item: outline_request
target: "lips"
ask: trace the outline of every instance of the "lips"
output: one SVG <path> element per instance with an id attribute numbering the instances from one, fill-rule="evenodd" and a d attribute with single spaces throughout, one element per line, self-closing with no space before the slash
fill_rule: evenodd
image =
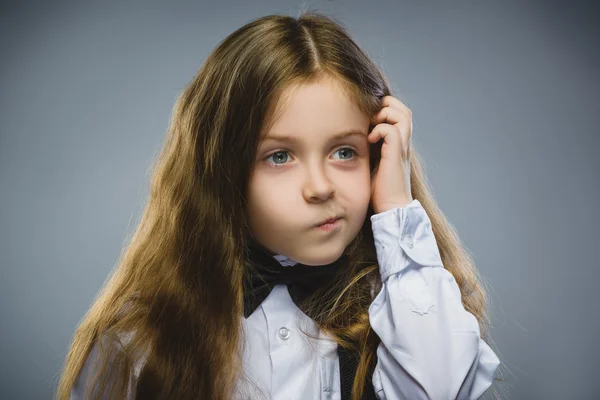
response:
<path id="1" fill-rule="evenodd" d="M 332 217 L 334 218 L 330 218 L 321 222 L 314 226 L 317 227 L 318 227 L 325 224 L 332 223 L 339 219 L 341 217 Z"/>

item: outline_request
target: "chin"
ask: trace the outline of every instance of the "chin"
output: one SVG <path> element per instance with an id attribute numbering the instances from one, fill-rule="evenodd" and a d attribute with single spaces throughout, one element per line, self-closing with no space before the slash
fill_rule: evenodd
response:
<path id="1" fill-rule="evenodd" d="M 342 250 L 341 252 L 317 258 L 309 259 L 304 262 L 301 262 L 302 264 L 314 266 L 325 265 L 332 263 L 342 256 L 343 252 Z"/>

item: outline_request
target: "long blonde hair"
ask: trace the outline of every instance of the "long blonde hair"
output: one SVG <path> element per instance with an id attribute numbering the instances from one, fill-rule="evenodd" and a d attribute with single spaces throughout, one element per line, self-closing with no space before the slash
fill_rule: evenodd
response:
<path id="1" fill-rule="evenodd" d="M 263 16 L 243 26 L 220 42 L 177 99 L 165 144 L 151 177 L 149 199 L 136 229 L 116 268 L 76 330 L 62 373 L 56 398 L 66 400 L 93 345 L 108 337 L 121 344 L 110 364 L 104 362 L 97 377 L 102 387 L 111 379 L 114 398 L 124 398 L 136 364 L 143 353 L 144 361 L 135 389 L 137 398 L 154 399 L 204 398 L 222 400 L 231 399 L 242 370 L 240 353 L 243 300 L 242 282 L 246 256 L 248 228 L 245 195 L 260 136 L 275 116 L 275 107 L 285 87 L 332 77 L 368 116 L 381 109 L 381 98 L 392 93 L 388 81 L 369 57 L 360 49 L 340 23 L 316 12 L 306 12 L 297 18 L 280 15 Z M 371 284 L 380 280 L 370 221 L 373 210 L 369 209 L 363 228 L 348 248 L 351 262 L 346 274 L 327 295 L 319 292 L 311 301 L 318 326 L 333 337 L 339 345 L 355 351 L 360 357 L 353 388 L 353 399 L 360 399 L 375 363 L 379 341 L 369 325 L 368 308 L 371 302 Z M 411 149 L 411 188 L 413 198 L 419 200 L 430 218 L 444 266 L 454 277 L 460 289 L 464 307 L 477 318 L 483 339 L 487 339 L 489 322 L 486 311 L 486 294 L 474 263 L 431 195 L 417 150 Z M 376 167 L 380 145 L 372 145 L 372 168 Z M 123 332 L 136 332 L 125 344 L 118 339 Z"/>

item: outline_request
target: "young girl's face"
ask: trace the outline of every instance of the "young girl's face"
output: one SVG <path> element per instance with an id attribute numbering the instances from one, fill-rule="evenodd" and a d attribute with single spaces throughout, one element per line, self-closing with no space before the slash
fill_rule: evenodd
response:
<path id="1" fill-rule="evenodd" d="M 287 89 L 282 96 L 290 96 L 280 117 L 266 134 L 257 151 L 254 169 L 249 183 L 248 204 L 249 221 L 252 232 L 258 242 L 272 251 L 307 265 L 323 265 L 335 261 L 359 232 L 365 220 L 370 198 L 369 146 L 367 139 L 370 119 L 330 81 L 321 81 Z M 320 222 L 334 216 L 339 218 L 331 231 L 314 227 Z M 352 135 L 336 138 L 339 133 L 356 132 Z M 281 139 L 285 136 L 296 139 Z"/>

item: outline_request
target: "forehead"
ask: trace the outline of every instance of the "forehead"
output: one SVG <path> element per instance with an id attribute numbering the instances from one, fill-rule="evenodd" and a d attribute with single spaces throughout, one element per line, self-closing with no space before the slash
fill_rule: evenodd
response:
<path id="1" fill-rule="evenodd" d="M 366 136 L 370 118 L 361 111 L 356 103 L 336 84 L 327 79 L 314 82 L 306 83 L 290 86 L 283 91 L 279 99 L 273 121 L 263 136 L 263 140 L 273 140 L 269 138 L 286 137 L 288 141 L 297 141 L 307 137 L 327 136 L 332 137 L 338 136 L 342 137 L 355 135 L 361 133 Z"/>

